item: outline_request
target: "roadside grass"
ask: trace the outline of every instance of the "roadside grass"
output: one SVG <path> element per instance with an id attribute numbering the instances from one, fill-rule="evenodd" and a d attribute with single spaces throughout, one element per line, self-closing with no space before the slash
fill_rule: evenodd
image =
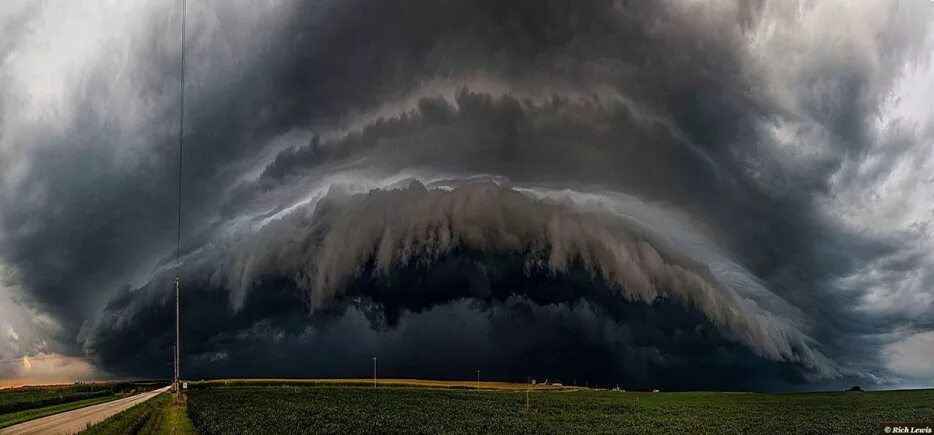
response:
<path id="1" fill-rule="evenodd" d="M 0 428 L 10 426 L 31 420 L 59 413 L 114 400 L 126 396 L 124 395 L 106 395 L 108 396 L 96 397 L 48 406 L 24 410 L 0 415 Z"/>
<path id="2" fill-rule="evenodd" d="M 156 397 L 135 406 L 100 423 L 85 430 L 82 434 L 98 435 L 103 434 L 143 434 L 148 435 L 163 434 L 191 434 L 196 433 L 191 421 L 188 417 L 186 400 L 177 403 L 175 399 L 170 393 L 162 393 Z"/>
<path id="3" fill-rule="evenodd" d="M 171 405 L 164 408 L 159 427 L 158 434 L 194 434 L 196 431 L 191 420 L 188 415 L 187 408 L 187 398 L 183 398 L 181 403 L 173 402 Z"/>

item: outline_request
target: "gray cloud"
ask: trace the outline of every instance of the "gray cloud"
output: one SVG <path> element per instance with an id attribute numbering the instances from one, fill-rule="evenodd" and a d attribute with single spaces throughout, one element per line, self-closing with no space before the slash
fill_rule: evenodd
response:
<path id="1" fill-rule="evenodd" d="M 455 246 L 481 252 L 519 252 L 521 268 L 537 265 L 545 275 L 524 278 L 536 283 L 568 273 L 576 257 L 590 273 L 640 302 L 671 293 L 704 315 L 691 321 L 720 325 L 727 342 L 746 344 L 757 357 L 885 377 L 897 366 L 873 350 L 934 327 L 931 292 L 934 238 L 930 231 L 932 153 L 930 107 L 932 8 L 927 2 L 806 3 L 772 2 L 457 2 L 449 4 L 346 1 L 249 5 L 225 2 L 191 4 L 183 210 L 185 280 L 217 293 L 199 303 L 231 305 L 244 315 L 195 336 L 208 340 L 261 321 L 313 325 L 353 297 L 356 286 L 417 272 L 420 263 L 461 265 Z M 0 46 L 0 179 L 0 263 L 14 272 L 2 312 L 43 313 L 62 328 L 30 327 L 57 352 L 93 355 L 100 367 L 145 372 L 145 361 L 171 344 L 145 319 L 160 312 L 170 287 L 164 271 L 173 261 L 177 102 L 178 10 L 170 1 L 108 9 L 90 5 L 69 12 L 14 4 L 0 8 L 4 34 Z M 434 214 L 414 207 L 449 208 L 478 187 L 436 192 L 480 179 L 498 180 L 497 200 L 515 206 L 497 220 L 483 208 L 449 211 L 462 220 L 448 243 L 421 230 L 444 227 Z M 311 316 L 254 300 L 276 282 L 313 308 Z M 611 201 L 624 194 L 653 206 L 651 215 L 623 206 L 589 206 L 577 198 Z M 198 355 L 239 355 L 236 340 L 206 343 Z M 412 177 L 431 188 L 345 196 L 393 186 Z M 579 228 L 578 234 L 548 233 L 544 213 L 558 213 L 559 228 Z M 493 228 L 511 222 L 508 232 L 474 235 L 471 228 Z M 654 265 L 639 243 L 648 243 L 664 262 Z M 117 349 L 138 353 L 138 365 L 122 360 Z M 357 233 L 343 219 L 363 224 L 371 233 Z M 133 344 L 153 331 L 145 352 Z M 388 296 L 375 305 L 392 317 Z M 653 225 L 677 217 L 687 225 Z M 424 306 L 408 299 L 402 311 Z M 633 215 L 655 220 L 634 225 Z"/>
<path id="2" fill-rule="evenodd" d="M 401 190 L 373 191 L 362 199 L 325 199 L 315 214 L 301 209 L 263 228 L 236 248 L 229 265 L 219 273 L 228 279 L 218 285 L 243 292 L 267 275 L 296 277 L 296 286 L 308 290 L 312 308 L 322 308 L 338 297 L 351 281 L 363 273 L 386 274 L 393 269 L 414 264 L 429 266 L 440 258 L 462 249 L 491 253 L 518 253 L 525 256 L 525 269 L 542 269 L 552 273 L 567 273 L 574 263 L 582 263 L 583 268 L 617 289 L 619 298 L 651 304 L 659 299 L 673 298 L 702 311 L 709 321 L 765 358 L 799 362 L 823 376 L 840 375 L 835 367 L 809 345 L 806 338 L 793 329 L 776 321 L 705 273 L 691 271 L 692 265 L 676 264 L 633 230 L 613 230 L 559 207 L 537 203 L 513 191 L 504 190 L 492 184 L 475 184 L 449 191 L 428 191 L 418 183 Z M 235 306 L 243 305 L 243 293 L 236 296 Z"/>
<path id="3" fill-rule="evenodd" d="M 934 332 L 924 332 L 912 335 L 888 346 L 884 349 L 885 357 L 890 367 L 898 374 L 913 379 L 922 379 L 931 377 L 933 371 L 930 363 L 934 346 Z"/>

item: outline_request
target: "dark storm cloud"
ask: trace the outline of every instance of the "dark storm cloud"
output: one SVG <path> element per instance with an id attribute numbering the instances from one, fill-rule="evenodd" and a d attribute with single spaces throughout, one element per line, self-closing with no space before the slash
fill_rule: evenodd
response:
<path id="1" fill-rule="evenodd" d="M 396 328 L 407 313 L 418 313 L 459 300 L 472 300 L 493 306 L 494 321 L 515 309 L 504 301 L 517 297 L 538 305 L 563 306 L 587 302 L 600 311 L 595 321 L 609 328 L 595 345 L 567 319 L 560 320 L 573 330 L 566 338 L 545 333 L 533 341 L 561 346 L 564 357 L 592 345 L 601 363 L 600 380 L 617 377 L 631 385 L 644 385 L 655 377 L 611 369 L 623 354 L 644 370 L 672 374 L 690 359 L 690 352 L 741 352 L 741 366 L 775 366 L 771 361 L 794 363 L 798 371 L 787 368 L 785 381 L 841 376 L 840 369 L 814 349 L 806 336 L 734 293 L 693 262 L 672 258 L 638 228 L 602 223 L 594 217 L 580 216 L 563 207 L 544 204 L 493 184 L 473 184 L 450 191 L 428 191 L 417 182 L 409 187 L 352 196 L 332 192 L 315 206 L 296 210 L 245 238 L 228 253 L 203 253 L 204 258 L 220 255 L 184 272 L 191 288 L 224 289 L 228 291 L 195 291 L 195 310 L 202 310 L 196 333 L 186 332 L 185 342 L 193 343 L 189 353 L 215 358 L 239 347 L 229 339 L 196 335 L 217 330 L 216 324 L 226 324 L 228 328 L 258 328 L 273 341 L 298 333 L 328 334 L 328 309 L 345 305 L 347 300 L 362 297 L 373 303 L 357 306 L 379 326 Z M 134 364 L 119 355 L 141 356 L 146 360 L 156 353 L 139 347 L 172 340 L 171 330 L 150 312 L 166 312 L 166 294 L 149 288 L 139 291 L 156 301 L 136 300 L 128 292 L 110 302 L 100 323 L 83 333 L 86 348 L 100 357 Z M 647 330 L 638 334 L 641 346 L 629 350 L 630 325 L 649 310 L 657 328 L 669 328 L 657 339 Z M 690 338 L 665 336 L 677 328 L 717 328 L 716 340 L 686 345 Z M 576 369 L 557 358 L 539 355 L 534 359 L 557 374 L 571 375 Z M 515 379 L 517 365 L 529 355 L 506 353 L 499 364 Z M 285 287 L 300 304 L 267 303 L 285 292 L 275 287 Z M 300 315 L 309 302 L 311 312 L 323 320 L 311 324 Z M 669 380 L 667 385 L 685 388 L 703 384 Z M 217 308 L 217 297 L 231 297 L 234 313 L 223 300 Z M 152 331 L 140 328 L 139 319 L 150 324 Z M 421 374 L 429 363 L 411 367 Z M 207 319 L 218 315 L 229 320 L 218 322 Z M 747 349 L 741 351 L 729 342 L 741 343 Z M 153 288 L 168 285 L 168 276 Z M 456 353 L 457 343 L 444 352 Z"/>
<path id="2" fill-rule="evenodd" d="M 514 182 L 539 182 L 561 185 L 595 183 L 676 205 L 713 228 L 716 233 L 755 274 L 773 283 L 770 287 L 813 316 L 824 318 L 824 330 L 815 331 L 830 338 L 861 328 L 886 328 L 885 321 L 877 326 L 842 312 L 848 305 L 840 302 L 843 296 L 824 293 L 817 289 L 857 266 L 865 259 L 898 249 L 889 241 L 868 239 L 836 229 L 810 209 L 810 197 L 771 193 L 752 183 L 740 169 L 732 168 L 721 159 L 715 161 L 663 124 L 638 118 L 624 103 L 593 98 L 571 99 L 555 97 L 544 103 L 523 102 L 507 96 L 494 97 L 461 89 L 452 104 L 440 99 L 421 99 L 416 109 L 394 118 L 382 119 L 336 141 L 320 141 L 281 152 L 256 181 L 238 191 L 245 196 L 260 195 L 280 185 L 300 184 L 327 171 L 331 163 L 364 158 L 364 164 L 391 173 L 411 167 L 459 173 L 494 173 L 508 176 Z M 776 213 L 776 210 L 797 210 L 794 214 Z"/>
<path id="3" fill-rule="evenodd" d="M 348 203 L 335 205 L 330 196 L 318 205 L 320 212 L 308 215 L 300 211 L 269 225 L 236 249 L 232 261 L 217 273 L 223 287 L 245 291 L 265 276 L 296 276 L 296 286 L 307 290 L 313 308 L 325 307 L 340 296 L 346 287 L 370 267 L 377 276 L 414 263 L 430 268 L 436 260 L 459 250 L 474 250 L 486 254 L 516 254 L 525 256 L 525 261 L 513 266 L 526 270 L 542 270 L 562 275 L 578 262 L 595 277 L 612 284 L 623 299 L 651 304 L 657 300 L 673 298 L 698 309 L 713 323 L 721 327 L 763 356 L 774 359 L 800 361 L 808 367 L 819 366 L 804 339 L 778 325 L 770 325 L 764 316 L 710 277 L 690 270 L 691 265 L 677 264 L 632 230 L 613 230 L 557 207 L 538 204 L 517 193 L 489 184 L 475 184 L 450 191 L 427 191 L 418 183 L 405 189 L 372 192 L 363 199 L 348 199 Z M 439 290 L 425 290 L 420 298 L 442 302 L 449 298 Z M 412 292 L 423 292 L 413 284 Z"/>
<path id="4" fill-rule="evenodd" d="M 738 334 L 723 331 L 706 317 L 710 314 L 692 310 L 689 296 L 662 296 L 651 304 L 628 298 L 618 283 L 605 281 L 583 256 L 556 273 L 545 266 L 529 267 L 531 253 L 490 246 L 486 252 L 469 248 L 469 243 L 452 242 L 460 247 L 433 259 L 424 252 L 404 265 L 380 272 L 376 259 L 364 260 L 359 276 L 342 287 L 344 294 L 308 312 L 307 292 L 296 279 L 275 278 L 282 275 L 301 276 L 302 272 L 271 271 L 268 277 L 256 278 L 238 310 L 229 309 L 227 286 L 217 284 L 207 273 L 190 272 L 183 313 L 186 365 L 189 376 L 302 376 L 310 371 L 325 376 L 359 376 L 368 374 L 370 355 L 380 356 L 382 376 L 407 376 L 414 372 L 426 377 L 461 378 L 479 367 L 490 378 L 522 380 L 527 376 L 604 384 L 619 383 L 631 388 L 793 388 L 803 382 L 803 373 L 794 366 L 770 361 L 757 355 L 764 350 L 737 344 Z M 172 310 L 171 298 L 161 289 L 166 280 L 114 300 L 86 343 L 94 356 L 107 361 L 113 370 L 159 376 L 161 366 L 156 365 L 174 338 L 171 327 L 164 320 Z M 358 211 L 357 219 L 381 220 L 357 205 L 381 196 L 422 195 L 428 201 L 428 192 L 416 187 L 414 192 L 381 192 L 352 199 L 340 207 Z M 462 198 L 485 193 L 495 197 L 519 195 L 491 186 L 472 186 L 461 192 L 434 194 Z M 282 246 L 270 246 L 267 251 L 249 243 L 251 255 L 273 255 L 289 259 L 302 257 Z M 337 232 L 345 215 L 325 213 L 315 226 Z M 517 196 L 513 199 L 547 214 L 551 208 Z M 287 231 L 291 224 L 281 224 L 268 231 Z M 295 244 L 315 249 L 303 236 Z"/>
<path id="5" fill-rule="evenodd" d="M 197 313 L 187 310 L 182 317 L 194 326 L 186 330 L 183 340 L 189 348 L 183 363 L 188 377 L 253 376 L 298 377 L 302 376 L 365 377 L 371 373 L 371 356 L 379 356 L 381 377 L 405 377 L 416 373 L 425 378 L 465 379 L 480 368 L 484 378 L 523 381 L 530 378 L 605 385 L 621 384 L 631 388 L 695 389 L 700 388 L 753 388 L 762 390 L 802 388 L 801 373 L 789 365 L 764 360 L 734 342 L 723 338 L 717 329 L 692 312 L 665 301 L 649 306 L 617 300 L 611 313 L 584 300 L 591 284 L 561 282 L 583 293 L 580 299 L 569 304 L 502 296 L 433 305 L 411 298 L 407 302 L 420 307 L 390 322 L 378 314 L 389 300 L 363 297 L 309 316 L 295 290 L 285 282 L 248 295 L 245 310 L 234 313 L 224 308 L 223 293 L 192 292 L 188 301 L 201 307 Z M 170 312 L 171 304 L 164 304 L 157 310 L 139 313 L 133 331 L 141 334 L 127 341 L 106 340 L 96 347 L 100 357 L 106 357 L 114 371 L 161 377 L 169 364 L 160 348 L 147 346 L 155 340 L 171 346 L 174 336 L 163 320 Z M 529 286 L 555 286 L 553 278 L 524 276 L 521 280 Z M 385 296 L 398 295 L 384 283 Z M 505 282 L 492 283 L 497 290 L 506 290 Z M 248 307 L 275 308 L 272 318 L 269 312 Z M 113 331 L 117 337 L 128 337 L 124 331 Z M 458 280 L 448 277 L 449 284 Z"/>
<path id="6" fill-rule="evenodd" d="M 696 385 L 675 375 L 687 355 L 708 344 L 724 351 L 698 365 L 726 386 L 724 366 L 788 380 L 816 367 L 823 376 L 870 372 L 885 375 L 884 358 L 863 351 L 890 343 L 890 332 L 931 330 L 931 310 L 906 309 L 906 304 L 867 314 L 864 303 L 907 271 L 920 276 L 895 286 L 902 298 L 930 308 L 931 259 L 922 219 L 908 231 L 892 222 L 885 233 L 841 222 L 840 202 L 884 184 L 906 157 L 927 153 L 931 138 L 904 124 L 877 127 L 904 65 L 924 62 L 932 8 L 908 2 L 854 6 L 821 4 L 804 7 L 776 2 L 439 2 L 345 1 L 270 5 L 247 18 L 237 3 L 190 4 L 183 213 L 185 287 L 190 311 L 210 313 L 186 337 L 188 362 L 208 361 L 246 367 L 241 374 L 261 374 L 268 348 L 247 347 L 250 330 L 266 338 L 253 344 L 275 348 L 277 330 L 284 341 L 316 333 L 317 345 L 293 344 L 318 356 L 346 345 L 325 336 L 345 328 L 348 341 L 365 340 L 367 328 L 341 326 L 360 313 L 401 319 L 449 309 L 488 329 L 514 321 L 525 342 L 561 345 L 560 325 L 567 325 L 569 349 L 584 350 L 589 327 L 632 328 L 632 317 L 611 314 L 615 301 L 587 300 L 587 308 L 570 309 L 574 299 L 537 300 L 538 287 L 518 291 L 507 287 L 558 279 L 580 255 L 584 270 L 622 291 L 636 311 L 660 313 L 652 325 L 716 326 L 716 339 L 660 337 L 633 349 L 618 329 L 596 341 L 592 359 L 606 365 L 604 379 L 625 368 L 629 383 L 666 379 L 673 385 Z M 15 272 L 22 299 L 62 323 L 58 352 L 92 354 L 102 368 L 130 374 L 159 372 L 153 364 L 172 344 L 164 328 L 174 239 L 177 109 L 178 10 L 168 2 L 147 7 L 145 20 L 95 54 L 86 71 L 66 84 L 64 118 L 40 121 L 13 113 L 11 107 L 29 99 L 14 89 L 2 89 L 0 152 L 10 188 L 0 189 L 0 259 Z M 680 273 L 639 272 L 683 303 L 657 309 L 641 284 L 594 246 L 607 241 L 592 234 L 568 239 L 573 253 L 536 257 L 542 273 L 512 276 L 497 284 L 510 295 L 482 308 L 464 308 L 462 300 L 489 303 L 491 296 L 477 293 L 407 292 L 411 286 L 391 285 L 373 294 L 398 268 L 415 277 L 431 271 L 410 265 L 406 246 L 461 275 L 478 263 L 438 239 L 384 233 L 428 225 L 413 207 L 436 208 L 477 227 L 496 228 L 481 209 L 451 209 L 442 192 L 409 190 L 341 196 L 336 191 L 367 192 L 410 178 L 458 185 L 486 177 L 523 191 L 620 192 L 684 213 L 710 249 L 729 259 L 742 277 L 727 281 L 707 258 L 691 258 L 689 247 L 666 244 L 657 227 L 632 225 L 618 216 L 586 216 L 567 202 L 557 205 L 489 186 L 457 189 L 450 198 L 476 190 L 522 204 L 501 217 L 523 231 L 475 235 L 462 228 L 459 241 L 476 255 L 556 251 L 556 238 L 522 233 L 547 227 L 541 217 L 557 207 L 575 219 L 613 222 L 606 236 L 644 240 Z M 485 362 L 521 379 L 513 364 L 526 355 L 519 352 Z M 347 353 L 314 367 L 325 372 L 360 355 Z M 5 38 L 0 53 L 16 51 L 19 38 Z M 4 61 L 0 77 L 15 76 L 11 61 Z M 361 303 L 345 308 L 358 296 L 375 304 L 373 312 Z M 914 157 L 914 172 L 922 173 L 928 160 Z M 412 374 L 426 373 L 427 365 L 408 363 Z M 452 328 L 450 321 L 434 318 L 429 325 Z M 23 35 L 22 27 L 4 26 L 4 32 Z M 407 324 L 389 321 L 387 334 Z M 474 345 L 502 347 L 494 338 Z M 484 258 L 485 267 L 495 267 L 500 258 Z M 766 304 L 750 288 L 778 302 Z M 848 24 L 831 27 L 828 16 Z M 641 245 L 620 243 L 638 254 Z M 408 348 L 400 332 L 397 347 Z"/>

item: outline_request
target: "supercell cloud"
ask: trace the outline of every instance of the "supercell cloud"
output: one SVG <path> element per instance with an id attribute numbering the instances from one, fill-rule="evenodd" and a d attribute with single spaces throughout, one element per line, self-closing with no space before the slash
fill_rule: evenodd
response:
<path id="1" fill-rule="evenodd" d="M 478 369 L 491 378 L 522 381 L 531 378 L 624 385 L 630 388 L 794 390 L 859 384 L 876 388 L 930 385 L 934 303 L 934 84 L 934 3 L 923 1 L 853 2 L 616 1 L 294 2 L 195 2 L 189 3 L 181 262 L 174 257 L 181 2 L 113 3 L 11 2 L 0 9 L 0 360 L 54 358 L 78 377 L 127 376 L 166 377 L 171 371 L 174 269 L 182 271 L 182 366 L 185 376 L 367 376 L 371 356 L 378 355 L 386 376 L 468 378 Z M 6 380 L 42 378 L 18 364 L 0 364 L 0 377 Z"/>

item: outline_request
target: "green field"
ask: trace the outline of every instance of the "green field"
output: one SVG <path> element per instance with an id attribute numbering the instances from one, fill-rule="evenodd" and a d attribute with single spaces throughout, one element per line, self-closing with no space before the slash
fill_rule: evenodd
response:
<path id="1" fill-rule="evenodd" d="M 559 390 L 523 390 L 523 384 L 481 383 L 479 391 L 468 382 L 383 380 L 377 388 L 365 380 L 270 380 L 225 380 L 193 383 L 186 402 L 177 403 L 171 395 L 165 393 L 87 430 L 87 434 L 166 434 L 189 433 L 213 434 L 252 433 L 698 433 L 879 433 L 883 422 L 934 421 L 934 390 L 779 394 L 697 392 L 675 393 L 620 392 L 568 388 Z M 137 389 L 115 388 L 113 393 L 98 386 L 78 386 L 0 391 L 0 404 L 13 411 L 0 415 L 0 426 L 12 416 L 27 419 L 110 400 Z"/>
<path id="2" fill-rule="evenodd" d="M 82 387 L 70 387 L 29 387 L 5 390 L 0 395 L 0 415 L 36 408 L 109 395 L 113 393 L 109 389 L 99 388 L 95 389 Z"/>
<path id="3" fill-rule="evenodd" d="M 491 433 L 579 433 L 583 432 L 678 433 L 879 433 L 882 423 L 888 421 L 929 421 L 934 419 L 934 390 L 790 394 L 726 393 L 652 393 L 581 390 L 559 391 L 472 390 L 443 388 L 297 384 L 254 386 L 239 383 L 226 387 L 216 384 L 200 386 L 189 393 L 188 412 L 198 432 L 206 434 L 255 433 Z"/>
<path id="4" fill-rule="evenodd" d="M 130 394 L 152 388 L 150 385 L 119 382 L 121 383 L 95 383 L 68 385 L 25 387 L 0 390 L 0 428 L 9 426 L 37 418 L 112 400 Z"/>
<path id="5" fill-rule="evenodd" d="M 0 415 L 0 428 L 6 427 L 38 418 L 97 404 L 113 400 L 120 396 L 109 395 L 108 396 L 98 397 L 42 407 L 13 412 Z"/>
<path id="6" fill-rule="evenodd" d="M 75 386 L 25 387 L 12 389 L 0 390 L 0 427 L 4 427 L 47 415 L 111 400 L 117 396 L 109 389 L 101 386 L 81 385 Z"/>

